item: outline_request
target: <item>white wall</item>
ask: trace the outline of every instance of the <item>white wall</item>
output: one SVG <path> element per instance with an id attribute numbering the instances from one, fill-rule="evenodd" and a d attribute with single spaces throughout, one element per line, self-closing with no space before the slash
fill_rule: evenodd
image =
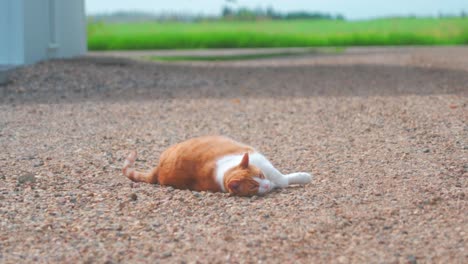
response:
<path id="1" fill-rule="evenodd" d="M 16 65 L 33 63 L 42 60 L 50 58 L 66 58 L 81 55 L 86 53 L 86 25 L 84 5 L 84 0 L 0 0 L 0 64 L 12 64 Z"/>
<path id="2" fill-rule="evenodd" d="M 24 6 L 24 50 L 25 58 L 24 63 L 27 64 L 33 63 L 49 57 L 47 52 L 48 48 L 48 37 L 49 33 L 48 0 L 24 0 Z"/>
<path id="3" fill-rule="evenodd" d="M 24 38 L 23 7 L 23 0 L 0 0 L 0 64 L 15 65 L 22 64 L 24 60 Z"/>
<path id="4" fill-rule="evenodd" d="M 86 29 L 86 21 L 84 1 L 85 0 L 71 1 L 56 0 L 57 10 L 56 16 L 58 21 L 57 26 L 57 34 L 58 42 L 60 46 L 57 55 L 59 57 L 67 57 L 74 54 L 83 54 L 87 52 Z"/>

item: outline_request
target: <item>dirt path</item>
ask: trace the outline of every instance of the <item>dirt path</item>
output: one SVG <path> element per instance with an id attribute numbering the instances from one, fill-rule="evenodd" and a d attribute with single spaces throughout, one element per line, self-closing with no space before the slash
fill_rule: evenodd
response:
<path id="1" fill-rule="evenodd" d="M 0 88 L 0 263 L 50 262 L 121 262 L 174 263 L 259 262 L 270 263 L 355 262 L 468 263 L 468 188 L 468 48 L 453 48 L 435 48 L 351 49 L 343 54 L 251 61 L 214 63 L 150 63 L 94 54 L 80 59 L 45 62 L 16 71 L 7 85 Z M 218 193 L 199 193 L 130 182 L 120 173 L 122 158 L 130 149 L 138 149 L 140 157 L 136 164 L 143 170 L 152 166 L 163 148 L 187 138 L 207 134 L 224 134 L 257 147 L 283 171 L 311 171 L 315 177 L 313 184 L 276 191 L 264 197 L 240 198 Z"/>

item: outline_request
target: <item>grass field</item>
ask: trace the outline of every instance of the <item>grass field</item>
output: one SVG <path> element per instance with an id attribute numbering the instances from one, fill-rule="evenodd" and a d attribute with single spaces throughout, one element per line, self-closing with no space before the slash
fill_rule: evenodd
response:
<path id="1" fill-rule="evenodd" d="M 397 18 L 393 19 L 381 19 L 351 22 L 347 21 L 309 20 L 279 21 L 223 21 L 190 23 L 174 22 L 158 22 L 114 24 L 94 23 L 88 23 L 88 46 L 90 50 L 124 50 L 221 48 L 276 47 L 303 47 L 336 46 L 401 45 L 461 45 L 468 44 L 468 18 Z"/>

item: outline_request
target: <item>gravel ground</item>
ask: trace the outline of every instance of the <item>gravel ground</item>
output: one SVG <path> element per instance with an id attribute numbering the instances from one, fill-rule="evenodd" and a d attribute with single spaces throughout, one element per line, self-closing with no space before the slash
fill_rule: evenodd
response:
<path id="1" fill-rule="evenodd" d="M 48 262 L 57 263 L 75 262 L 218 263 L 317 263 L 468 263 L 468 188 L 468 48 L 378 48 L 352 49 L 342 54 L 279 58 L 254 61 L 190 63 L 149 63 L 99 53 L 76 59 L 44 62 L 17 70 L 8 84 L 0 87 L 0 239 L 0 263 Z M 284 172 L 309 171 L 316 177 L 310 185 L 279 190 L 262 197 L 242 198 L 219 193 L 200 193 L 131 182 L 120 173 L 124 156 L 133 148 L 139 151 L 138 169 L 147 169 L 154 165 L 161 151 L 171 144 L 192 137 L 207 134 L 223 134 L 256 147 Z"/>

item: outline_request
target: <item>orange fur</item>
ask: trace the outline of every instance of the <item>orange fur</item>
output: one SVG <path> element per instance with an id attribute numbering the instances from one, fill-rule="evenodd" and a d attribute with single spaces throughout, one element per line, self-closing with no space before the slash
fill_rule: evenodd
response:
<path id="1" fill-rule="evenodd" d="M 240 165 L 229 170 L 226 174 L 224 185 L 225 189 L 229 191 L 228 192 L 242 196 L 251 196 L 257 194 L 259 186 L 259 183 L 252 178 L 251 175 L 262 175 L 261 171 L 257 167 L 247 165 L 247 166 L 243 165 L 245 158 Z M 248 156 L 246 154 L 244 157 Z"/>
<path id="2" fill-rule="evenodd" d="M 179 189 L 187 189 L 199 191 L 221 192 L 222 190 L 215 178 L 216 162 L 219 158 L 229 155 L 255 152 L 253 148 L 242 144 L 228 138 L 220 136 L 207 136 L 191 139 L 177 144 L 170 147 L 161 154 L 158 166 L 149 172 L 144 173 L 136 171 L 131 168 L 135 161 L 136 157 L 136 152 L 130 153 L 125 162 L 123 169 L 123 173 L 130 179 L 137 182 L 156 183 L 164 185 L 172 186 Z M 253 195 L 257 193 L 259 184 L 251 177 L 254 175 L 262 175 L 261 171 L 256 167 L 249 165 L 249 159 L 248 154 L 245 155 L 241 163 L 231 169 L 225 174 L 224 183 L 225 189 L 231 193 L 238 195 Z"/>

